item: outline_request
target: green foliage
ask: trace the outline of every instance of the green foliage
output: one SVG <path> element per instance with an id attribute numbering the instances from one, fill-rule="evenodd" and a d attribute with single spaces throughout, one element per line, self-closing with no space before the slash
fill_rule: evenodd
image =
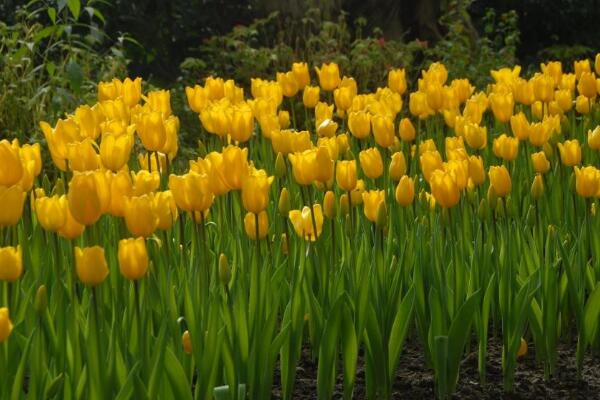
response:
<path id="1" fill-rule="evenodd" d="M 121 47 L 126 37 L 120 37 L 116 43 L 107 46 L 108 36 L 103 32 L 104 16 L 96 7 L 96 0 L 83 1 L 35 0 L 15 12 L 15 24 L 9 25 L 0 21 L 0 137 L 16 137 L 23 141 L 34 138 L 39 120 L 54 120 L 66 110 L 74 109 L 76 105 L 90 101 L 95 97 L 95 85 L 98 80 L 126 75 L 126 59 Z"/>

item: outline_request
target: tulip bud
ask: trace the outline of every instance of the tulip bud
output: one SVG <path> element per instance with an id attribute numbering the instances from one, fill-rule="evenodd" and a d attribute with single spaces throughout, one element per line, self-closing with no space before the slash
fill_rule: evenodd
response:
<path id="1" fill-rule="evenodd" d="M 0 344 L 6 341 L 11 334 L 13 327 L 12 323 L 9 317 L 9 311 L 7 307 L 0 307 Z"/>
<path id="2" fill-rule="evenodd" d="M 45 285 L 40 285 L 36 293 L 34 305 L 35 311 L 40 315 L 41 315 L 46 311 L 47 307 L 47 289 Z"/>
<path id="3" fill-rule="evenodd" d="M 500 219 L 504 217 L 506 213 L 505 211 L 504 202 L 502 198 L 498 198 L 496 202 L 495 213 L 495 215 L 497 219 Z"/>
<path id="4" fill-rule="evenodd" d="M 227 258 L 225 254 L 221 253 L 219 259 L 219 278 L 221 282 L 224 286 L 227 286 L 231 280 L 231 270 L 229 266 Z"/>
<path id="5" fill-rule="evenodd" d="M 284 187 L 281 191 L 278 203 L 278 209 L 282 216 L 287 216 L 291 208 L 290 198 L 288 189 Z"/>
<path id="6" fill-rule="evenodd" d="M 543 195 L 544 191 L 544 186 L 542 177 L 540 174 L 536 174 L 533 183 L 531 187 L 531 194 L 534 200 L 537 200 Z"/>
<path id="7" fill-rule="evenodd" d="M 349 204 L 348 195 L 344 193 L 340 197 L 340 211 L 342 215 L 348 215 L 350 206 Z"/>
<path id="8" fill-rule="evenodd" d="M 535 226 L 536 220 L 536 211 L 535 206 L 531 205 L 530 206 L 526 215 L 526 221 L 528 226 L 531 227 Z"/>
<path id="9" fill-rule="evenodd" d="M 379 204 L 377 211 L 376 226 L 382 229 L 386 227 L 387 226 L 388 218 L 388 214 L 386 205 L 384 201 Z"/>
<path id="10" fill-rule="evenodd" d="M 333 219 L 335 216 L 336 211 L 335 208 L 335 196 L 333 192 L 328 190 L 325 194 L 323 202 L 324 214 L 328 219 Z"/>
<path id="11" fill-rule="evenodd" d="M 447 227 L 450 221 L 449 209 L 444 207 L 443 209 L 442 207 L 441 218 L 441 222 L 442 226 Z"/>
<path id="12" fill-rule="evenodd" d="M 351 218 L 349 214 L 346 214 L 345 219 L 345 226 L 346 234 L 350 237 L 351 237 L 353 232 L 352 229 Z"/>
<path id="13" fill-rule="evenodd" d="M 5 247 L 0 247 L 0 281 L 14 282 L 20 278 L 23 272 L 22 253 L 21 245 L 14 247 L 9 246 Z"/>
<path id="14" fill-rule="evenodd" d="M 477 213 L 480 220 L 483 221 L 487 219 L 488 209 L 488 204 L 486 200 L 487 199 L 482 199 L 480 202 Z"/>
<path id="15" fill-rule="evenodd" d="M 120 240 L 118 244 L 118 259 L 120 272 L 126 279 L 133 280 L 141 279 L 147 272 L 149 261 L 145 241 L 143 237 L 139 237 L 136 239 L 133 238 Z"/>
<path id="16" fill-rule="evenodd" d="M 523 357 L 527 354 L 528 350 L 528 346 L 527 343 L 524 338 L 521 338 L 519 348 L 517 352 L 517 359 L 519 359 Z"/>
<path id="17" fill-rule="evenodd" d="M 284 255 L 288 255 L 288 242 L 286 233 L 283 233 L 281 236 L 281 251 Z"/>
<path id="18" fill-rule="evenodd" d="M 284 176 L 285 175 L 286 175 L 287 170 L 284 157 L 282 153 L 280 151 L 277 155 L 275 163 L 275 176 L 279 177 L 279 178 Z"/>
<path id="19" fill-rule="evenodd" d="M 514 202 L 512 199 L 512 197 L 507 197 L 505 201 L 505 206 L 506 204 L 505 210 L 506 208 L 506 213 L 509 217 L 514 218 L 516 215 L 516 211 L 514 206 Z"/>
<path id="20" fill-rule="evenodd" d="M 188 330 L 187 330 L 183 333 L 182 338 L 182 345 L 185 353 L 190 354 L 192 354 L 192 345 L 190 335 Z"/>
<path id="21" fill-rule="evenodd" d="M 496 204 L 498 197 L 493 187 L 493 186 L 490 185 L 488 189 L 487 196 L 487 202 L 492 210 L 494 210 L 496 208 Z"/>

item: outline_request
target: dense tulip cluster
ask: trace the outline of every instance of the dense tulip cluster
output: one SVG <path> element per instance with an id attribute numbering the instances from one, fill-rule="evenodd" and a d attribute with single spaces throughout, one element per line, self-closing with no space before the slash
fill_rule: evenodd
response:
<path id="1" fill-rule="evenodd" d="M 600 196 L 600 108 L 596 105 L 600 84 L 588 60 L 582 60 L 568 73 L 560 62 L 549 62 L 531 77 L 523 77 L 519 66 L 492 71 L 489 87 L 476 89 L 467 79 L 451 79 L 445 65 L 436 62 L 420 73 L 413 92 L 403 68 L 387 71 L 387 86 L 359 94 L 357 82 L 332 62 L 316 67 L 313 74 L 306 63 L 296 63 L 270 80 L 251 79 L 248 93 L 234 81 L 209 76 L 202 85 L 184 88 L 188 104 L 199 120 L 197 159 L 178 161 L 180 123 L 167 90 L 144 92 L 141 78 L 98 83 L 97 104 L 83 105 L 53 124 L 40 122 L 52 164 L 42 170 L 41 145 L 0 140 L 0 280 L 7 282 L 0 297 L 0 342 L 9 341 L 9 354 L 0 353 L 0 366 L 8 358 L 28 369 L 31 393 L 53 389 L 56 396 L 118 397 L 182 397 L 211 398 L 215 385 L 245 386 L 251 399 L 269 398 L 276 358 L 280 359 L 283 396 L 290 399 L 304 332 L 319 359 L 318 397 L 332 397 L 338 342 L 343 344 L 345 399 L 352 396 L 359 347 L 366 351 L 368 396 L 389 398 L 401 346 L 412 325 L 425 350 L 427 363 L 435 371 L 437 394 L 444 398 L 455 390 L 462 351 L 473 330 L 478 336 L 480 379 L 484 380 L 489 318 L 502 322 L 503 368 L 506 389 L 512 388 L 516 360 L 528 351 L 524 336 L 533 341 L 549 377 L 556 367 L 556 343 L 564 326 L 574 321 L 579 337 L 578 368 L 589 345 L 597 346 L 600 290 L 600 243 L 595 236 L 597 200 Z M 14 370 L 11 390 L 18 395 L 24 374 Z M 34 374 L 46 366 L 57 388 Z M 30 366 L 30 351 L 46 354 Z M 106 330 L 129 332 L 126 337 L 106 335 Z M 600 54 L 594 68 L 600 73 Z"/>

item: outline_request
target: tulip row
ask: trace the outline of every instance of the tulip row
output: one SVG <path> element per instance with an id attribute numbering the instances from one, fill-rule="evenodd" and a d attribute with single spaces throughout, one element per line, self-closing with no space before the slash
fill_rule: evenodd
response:
<path id="1" fill-rule="evenodd" d="M 600 275 L 597 203 L 599 193 L 600 108 L 595 104 L 600 88 L 589 60 L 582 60 L 567 74 L 559 62 L 546 63 L 530 80 L 520 76 L 520 66 L 491 71 L 494 83 L 478 93 L 466 78 L 448 81 L 448 70 L 437 62 L 422 72 L 415 91 L 409 94 L 404 69 L 389 70 L 387 87 L 359 95 L 355 79 L 341 76 L 335 63 L 316 68 L 318 83 L 314 85 L 307 64 L 297 63 L 273 80 L 252 79 L 249 99 L 235 82 L 209 76 L 203 85 L 185 88 L 190 111 L 199 114 L 198 158 L 183 164 L 177 158 L 179 119 L 172 113 L 169 90 L 142 92 L 141 78 L 98 83 L 98 103 L 81 106 L 54 125 L 40 122 L 53 165 L 42 168 L 41 146 L 0 140 L 0 281 L 0 370 L 13 385 L 0 385 L 0 397 L 103 398 L 269 398 L 276 364 L 280 371 L 282 397 L 292 398 L 301 351 L 306 345 L 318 362 L 317 397 L 332 398 L 337 368 L 342 366 L 344 398 L 352 398 L 360 350 L 364 355 L 368 398 L 389 398 L 406 337 L 421 341 L 428 367 L 434 371 L 437 396 L 447 398 L 457 387 L 461 359 L 472 341 L 477 347 L 480 378 L 484 383 L 489 333 L 502 337 L 504 385 L 511 391 L 518 359 L 532 341 L 548 379 L 556 372 L 558 342 L 567 335 L 577 334 L 577 369 L 581 372 L 586 351 L 600 348 Z M 594 66 L 600 75 L 599 56 Z"/>

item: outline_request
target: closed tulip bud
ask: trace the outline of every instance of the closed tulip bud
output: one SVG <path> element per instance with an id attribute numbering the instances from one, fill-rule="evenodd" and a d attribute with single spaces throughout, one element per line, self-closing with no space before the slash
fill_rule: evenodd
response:
<path id="1" fill-rule="evenodd" d="M 249 212 L 245 215 L 244 219 L 244 223 L 245 231 L 249 238 L 253 240 L 259 240 L 263 239 L 267 236 L 268 232 L 268 227 L 269 223 L 267 211 L 263 211 L 258 214 L 258 231 L 257 233 L 256 220 L 256 214 Z M 258 238 L 256 237 L 258 232 Z"/>
<path id="2" fill-rule="evenodd" d="M 129 131 L 128 133 L 118 136 L 108 133 L 103 135 L 100 147 L 100 158 L 104 167 L 115 172 L 121 169 L 128 162 L 134 143 L 133 132 Z"/>
<path id="3" fill-rule="evenodd" d="M 296 81 L 294 73 L 291 71 L 286 73 L 277 73 L 276 76 L 277 81 L 281 88 L 283 95 L 287 97 L 291 97 L 295 96 L 299 89 L 298 85 Z"/>
<path id="4" fill-rule="evenodd" d="M 352 88 L 343 86 L 342 86 L 334 90 L 334 100 L 336 107 L 338 111 L 344 112 L 349 109 L 352 104 L 352 100 L 355 94 Z"/>
<path id="5" fill-rule="evenodd" d="M 20 246 L 14 247 L 0 247 L 0 280 L 9 282 L 13 282 L 20 278 L 23 270 L 22 259 L 22 251 Z"/>
<path id="6" fill-rule="evenodd" d="M 108 275 L 109 271 L 105 258 L 104 249 L 99 246 L 95 246 L 86 248 L 75 247 L 75 258 L 76 270 L 79 280 L 84 284 L 88 286 L 96 286 L 103 282 Z"/>
<path id="7" fill-rule="evenodd" d="M 324 145 L 317 147 L 316 156 L 316 175 L 315 179 L 319 182 L 324 184 L 332 182 L 333 178 L 335 162 L 331 157 L 330 153 L 329 148 Z"/>
<path id="8" fill-rule="evenodd" d="M 588 114 L 590 111 L 590 99 L 582 95 L 581 95 L 576 98 L 575 106 L 576 110 L 579 114 Z"/>
<path id="9" fill-rule="evenodd" d="M 118 246 L 118 259 L 120 272 L 127 280 L 136 280 L 140 279 L 145 275 L 148 268 L 148 256 L 144 238 L 138 236 L 137 240 L 132 238 L 120 240 Z"/>
<path id="10" fill-rule="evenodd" d="M 270 187 L 274 178 L 267 175 L 266 171 L 262 170 L 253 170 L 250 174 L 244 181 L 242 185 L 242 200 L 245 210 L 258 214 L 266 209 L 268 205 Z"/>
<path id="11" fill-rule="evenodd" d="M 530 126 L 526 116 L 521 112 L 517 114 L 510 117 L 510 124 L 513 135 L 518 139 L 522 141 L 528 140 L 530 133 Z"/>
<path id="12" fill-rule="evenodd" d="M 155 205 L 155 212 L 157 216 L 158 220 L 157 229 L 163 230 L 167 230 L 171 228 L 174 222 L 178 216 L 178 212 L 176 204 L 173 196 L 170 190 L 158 192 L 154 195 Z"/>
<path id="13" fill-rule="evenodd" d="M 193 348 L 192 349 L 192 344 L 190 334 L 188 330 L 186 330 L 182 335 L 182 345 L 183 349 L 186 354 L 192 354 Z"/>
<path id="14" fill-rule="evenodd" d="M 303 103 L 306 108 L 314 108 L 319 102 L 320 91 L 320 87 L 316 86 L 306 86 L 303 91 Z"/>
<path id="15" fill-rule="evenodd" d="M 36 198 L 35 205 L 36 214 L 38 221 L 45 231 L 56 232 L 67 222 L 68 203 L 65 195 L 60 196 L 55 195 L 51 197 L 44 197 Z"/>
<path id="16" fill-rule="evenodd" d="M 542 151 L 539 152 L 531 154 L 531 158 L 535 172 L 543 174 L 550 170 L 550 163 L 547 159 L 545 153 Z"/>
<path id="17" fill-rule="evenodd" d="M 287 169 L 284 157 L 282 153 L 278 152 L 275 163 L 275 176 L 279 177 L 280 178 L 286 175 Z"/>
<path id="18" fill-rule="evenodd" d="M 322 232 L 323 218 L 323 212 L 320 204 L 314 204 L 312 210 L 306 206 L 301 210 L 290 210 L 288 217 L 297 235 L 304 239 L 315 242 Z"/>
<path id="19" fill-rule="evenodd" d="M 583 72 L 579 78 L 578 82 L 577 87 L 579 94 L 584 96 L 589 99 L 596 97 L 597 93 L 596 81 L 595 74 L 590 72 Z"/>
<path id="20" fill-rule="evenodd" d="M 596 168 L 592 166 L 588 166 L 581 168 L 575 166 L 576 188 L 576 192 L 581 196 L 585 198 L 589 198 L 597 195 L 598 191 L 600 187 L 600 171 Z"/>
<path id="21" fill-rule="evenodd" d="M 581 148 L 577 139 L 573 140 L 568 140 L 563 143 L 558 143 L 558 146 L 561 158 L 562 163 L 567 166 L 573 166 L 581 164 Z"/>
<path id="22" fill-rule="evenodd" d="M 483 159 L 479 156 L 469 156 L 469 164 L 468 168 L 469 172 L 469 177 L 474 185 L 481 185 L 485 180 L 485 172 L 483 164 Z"/>
<path id="23" fill-rule="evenodd" d="M 380 152 L 377 148 L 369 148 L 371 149 L 364 150 L 359 153 L 359 158 L 361 167 L 366 176 L 372 179 L 375 179 L 379 177 L 383 174 L 383 163 Z"/>
<path id="24" fill-rule="evenodd" d="M 496 195 L 500 197 L 503 197 L 507 195 L 511 192 L 512 186 L 511 178 L 508 171 L 505 166 L 490 166 L 489 173 L 490 183 Z"/>
<path id="25" fill-rule="evenodd" d="M 391 158 L 389 169 L 389 173 L 390 177 L 394 182 L 398 182 L 406 172 L 406 161 L 403 153 L 399 151 L 394 153 Z M 362 166 L 362 161 L 361 164 Z"/>
<path id="26" fill-rule="evenodd" d="M 132 235 L 138 237 L 136 236 L 148 237 L 152 235 L 158 226 L 158 217 L 155 209 L 156 205 L 153 193 L 145 195 L 131 197 L 125 202 L 124 217 L 127 228 Z"/>
<path id="27" fill-rule="evenodd" d="M 503 134 L 493 140 L 493 151 L 496 156 L 497 157 L 507 161 L 512 161 L 516 159 L 518 151 L 518 147 L 519 143 L 518 139 L 510 137 L 505 134 Z"/>
<path id="28" fill-rule="evenodd" d="M 363 110 L 358 111 L 353 111 L 349 113 L 348 118 L 348 127 L 353 136 L 359 139 L 364 139 L 368 137 L 370 133 L 371 127 L 371 115 L 367 112 Z"/>
<path id="29" fill-rule="evenodd" d="M 387 227 L 388 220 L 388 216 L 387 207 L 385 203 L 386 202 L 381 202 L 378 207 L 377 210 L 376 226 L 381 229 L 385 229 L 385 227 Z"/>
<path id="30" fill-rule="evenodd" d="M 349 160 L 347 161 L 338 161 L 336 171 L 336 181 L 338 186 L 343 190 L 348 192 L 352 190 L 356 187 L 357 183 L 356 160 Z"/>
<path id="31" fill-rule="evenodd" d="M 395 199 L 402 207 L 406 207 L 413 203 L 414 198 L 415 194 L 414 183 L 413 179 L 405 175 L 400 178 L 398 185 L 397 184 L 395 191 Z"/>
<path id="32" fill-rule="evenodd" d="M 488 203 L 485 198 L 481 199 L 477 212 L 478 218 L 483 222 L 486 218 L 487 220 L 488 210 Z"/>
<path id="33" fill-rule="evenodd" d="M 478 150 L 484 149 L 487 144 L 487 128 L 471 123 L 465 125 L 464 137 L 467 143 L 471 148 Z"/>
<path id="34" fill-rule="evenodd" d="M 284 187 L 281 191 L 278 203 L 278 209 L 281 215 L 285 217 L 286 216 L 287 216 L 291 208 L 290 196 L 289 193 L 288 189 Z"/>
<path id="35" fill-rule="evenodd" d="M 46 312 L 47 308 L 48 299 L 47 298 L 47 290 L 46 286 L 42 284 L 38 288 L 36 292 L 34 303 L 34 308 L 36 312 L 40 315 L 42 315 Z"/>
<path id="36" fill-rule="evenodd" d="M 407 84 L 405 74 L 405 69 L 393 69 L 388 72 L 388 86 L 392 91 L 401 95 L 405 93 L 407 88 Z"/>
<path id="37" fill-rule="evenodd" d="M 325 195 L 323 201 L 323 212 L 326 218 L 330 219 L 334 218 L 336 214 L 335 203 L 335 197 L 334 193 L 330 190 L 325 193 Z"/>
<path id="38" fill-rule="evenodd" d="M 534 200 L 537 200 L 543 195 L 544 191 L 544 186 L 542 177 L 540 174 L 536 174 L 536 175 L 532 184 L 531 189 L 531 194 Z"/>
<path id="39" fill-rule="evenodd" d="M 402 140 L 406 142 L 410 142 L 414 141 L 416 136 L 416 132 L 414 127 L 409 118 L 402 118 L 399 125 L 399 135 Z"/>
<path id="40" fill-rule="evenodd" d="M 233 107 L 233 110 L 231 118 L 231 138 L 236 141 L 242 143 L 247 142 L 250 138 L 254 129 L 254 119 L 251 108 L 244 103 L 244 105 Z"/>
<path id="41" fill-rule="evenodd" d="M 289 128 L 290 124 L 290 117 L 289 112 L 284 110 L 280 110 L 278 113 L 278 119 L 279 125 L 281 129 L 285 129 Z"/>
<path id="42" fill-rule="evenodd" d="M 9 311 L 7 307 L 0 307 L 0 344 L 6 341 L 11 334 L 13 327 L 12 323 L 9 317 Z"/>
<path id="43" fill-rule="evenodd" d="M 7 227 L 16 225 L 22 216 L 23 208 L 26 195 L 19 185 L 7 187 L 0 185 L 0 203 L 3 207 L 0 207 L 0 227 Z"/>
<path id="44" fill-rule="evenodd" d="M 294 76 L 297 85 L 299 89 L 304 89 L 310 82 L 310 76 L 307 63 L 302 62 L 298 63 L 292 63 L 292 72 Z"/>
<path id="45" fill-rule="evenodd" d="M 505 216 L 506 212 L 505 211 L 504 202 L 502 198 L 498 198 L 494 209 L 495 213 L 496 219 L 501 219 Z"/>
<path id="46" fill-rule="evenodd" d="M 229 266 L 228 260 L 225 254 L 221 253 L 219 257 L 219 278 L 221 282 L 224 286 L 227 286 L 231 280 L 231 276 L 232 276 L 230 267 Z"/>
<path id="47" fill-rule="evenodd" d="M 460 192 L 456 181 L 453 175 L 442 170 L 437 170 L 432 173 L 430 181 L 431 192 L 437 203 L 439 203 L 442 208 L 451 208 L 458 204 L 460 197 Z"/>
<path id="48" fill-rule="evenodd" d="M 281 238 L 281 251 L 283 255 L 288 255 L 288 240 L 287 235 L 286 233 L 282 233 Z"/>
<path id="49" fill-rule="evenodd" d="M 592 130 L 588 130 L 587 136 L 588 140 L 588 144 L 591 149 L 598 150 L 600 149 L 600 126 L 598 126 Z"/>
<path id="50" fill-rule="evenodd" d="M 321 88 L 326 91 L 332 91 L 340 85 L 341 81 L 339 68 L 336 63 L 331 63 L 327 64 L 322 64 L 321 68 L 315 67 L 318 77 Z"/>
<path id="51" fill-rule="evenodd" d="M 386 148 L 391 146 L 394 144 L 395 134 L 394 123 L 392 118 L 382 115 L 376 115 L 371 118 L 373 134 L 376 142 L 379 146 Z"/>
<path id="52" fill-rule="evenodd" d="M 345 216 L 348 215 L 350 210 L 349 199 L 348 195 L 345 193 L 340 196 L 340 211 L 341 215 Z"/>

